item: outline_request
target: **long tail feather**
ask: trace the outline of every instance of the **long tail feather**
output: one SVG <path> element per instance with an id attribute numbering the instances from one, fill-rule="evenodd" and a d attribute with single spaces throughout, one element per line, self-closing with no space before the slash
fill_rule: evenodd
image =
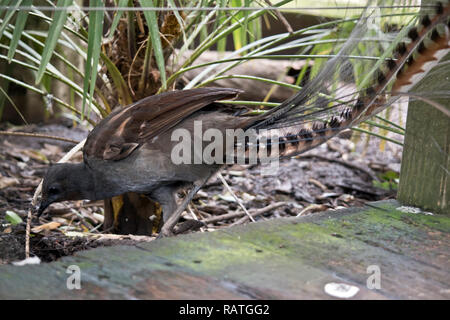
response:
<path id="1" fill-rule="evenodd" d="M 356 47 L 358 39 L 365 33 L 368 16 L 367 10 L 352 33 L 349 40 L 336 56 L 327 63 L 317 77 L 297 94 L 277 107 L 255 119 L 250 120 L 248 128 L 257 129 L 287 129 L 290 133 L 282 135 L 278 142 L 279 146 L 278 151 L 280 157 L 289 157 L 302 153 L 319 145 L 346 129 L 357 125 L 385 109 L 401 97 L 405 95 L 439 63 L 442 58 L 450 52 L 450 0 L 445 3 L 438 2 L 433 15 L 424 15 L 417 26 L 410 28 L 407 33 L 409 39 L 405 42 L 400 43 L 393 54 L 378 71 L 373 79 L 372 84 L 359 92 L 356 98 L 348 99 L 345 94 L 340 99 L 326 100 L 326 104 L 333 103 L 332 107 L 323 107 L 311 112 L 304 112 L 315 107 L 306 105 L 308 101 L 319 92 L 324 82 L 340 64 L 345 63 L 345 57 Z M 329 114 L 330 109 L 339 110 L 338 114 L 319 121 L 315 120 L 324 114 Z"/>

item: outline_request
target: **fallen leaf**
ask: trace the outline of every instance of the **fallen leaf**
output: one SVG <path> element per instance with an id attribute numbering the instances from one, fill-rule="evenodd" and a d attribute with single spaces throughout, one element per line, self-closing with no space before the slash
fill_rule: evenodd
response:
<path id="1" fill-rule="evenodd" d="M 256 197 L 250 194 L 244 192 L 241 196 L 243 201 L 245 202 L 249 202 L 254 200 Z"/>
<path id="2" fill-rule="evenodd" d="M 277 186 L 273 189 L 276 191 L 280 193 L 290 194 L 292 192 L 292 188 L 293 188 L 292 184 L 290 180 L 285 180 L 287 181 L 277 181 Z"/>
<path id="3" fill-rule="evenodd" d="M 2 176 L 0 173 L 0 189 L 2 189 L 16 185 L 17 185 L 20 183 L 17 178 L 13 178 Z"/>
<path id="4" fill-rule="evenodd" d="M 242 171 L 227 170 L 229 171 L 227 173 L 232 176 L 243 176 L 245 173 Z"/>
<path id="5" fill-rule="evenodd" d="M 35 227 L 30 230 L 35 233 L 38 233 L 45 230 L 45 231 L 49 231 L 57 228 L 62 224 L 58 222 L 51 222 Z"/>
<path id="6" fill-rule="evenodd" d="M 5 219 L 10 223 L 13 225 L 15 225 L 19 224 L 23 222 L 22 218 L 14 212 L 7 210 L 5 214 Z"/>
<path id="7" fill-rule="evenodd" d="M 236 202 L 235 198 L 228 192 L 227 192 L 223 195 L 219 194 L 218 197 L 223 200 L 229 202 Z"/>

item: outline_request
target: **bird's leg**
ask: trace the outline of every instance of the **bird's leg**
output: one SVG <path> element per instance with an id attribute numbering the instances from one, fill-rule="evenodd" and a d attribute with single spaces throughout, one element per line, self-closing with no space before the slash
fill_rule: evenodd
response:
<path id="1" fill-rule="evenodd" d="M 177 208 L 177 195 L 178 187 L 174 185 L 163 186 L 158 188 L 151 193 L 147 195 L 150 199 L 159 203 L 162 208 L 162 217 L 161 222 L 164 223 Z"/>
<path id="2" fill-rule="evenodd" d="M 200 181 L 195 182 L 192 188 L 189 192 L 185 197 L 180 205 L 176 209 L 176 210 L 169 214 L 167 221 L 164 221 L 159 237 L 164 237 L 174 235 L 172 230 L 178 221 L 182 213 L 186 207 L 190 202 L 198 191 L 199 191 L 206 181 L 206 180 Z M 163 216 L 167 216 L 164 213 Z M 164 206 L 163 209 L 164 211 Z"/>

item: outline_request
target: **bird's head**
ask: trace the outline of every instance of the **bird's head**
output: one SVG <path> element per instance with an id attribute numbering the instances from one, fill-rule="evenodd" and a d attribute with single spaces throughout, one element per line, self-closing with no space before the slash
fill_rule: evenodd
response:
<path id="1" fill-rule="evenodd" d="M 49 168 L 43 180 L 42 195 L 38 211 L 38 216 L 40 216 L 49 205 L 53 203 L 68 200 L 80 200 L 86 198 L 84 195 L 91 189 L 92 185 L 89 185 L 91 180 L 90 176 L 85 168 L 84 164 L 55 164 Z"/>

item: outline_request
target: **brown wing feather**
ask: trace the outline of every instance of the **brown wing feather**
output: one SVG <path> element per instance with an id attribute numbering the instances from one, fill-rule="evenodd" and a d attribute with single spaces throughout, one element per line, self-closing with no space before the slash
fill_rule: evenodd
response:
<path id="1" fill-rule="evenodd" d="M 92 157 L 107 160 L 119 160 L 128 156 L 143 143 L 171 128 L 188 116 L 193 113 L 216 101 L 234 98 L 242 91 L 237 89 L 219 88 L 200 88 L 190 90 L 174 91 L 148 97 L 128 106 L 113 111 L 110 115 L 99 122 L 89 135 L 83 150 L 85 162 Z"/>

